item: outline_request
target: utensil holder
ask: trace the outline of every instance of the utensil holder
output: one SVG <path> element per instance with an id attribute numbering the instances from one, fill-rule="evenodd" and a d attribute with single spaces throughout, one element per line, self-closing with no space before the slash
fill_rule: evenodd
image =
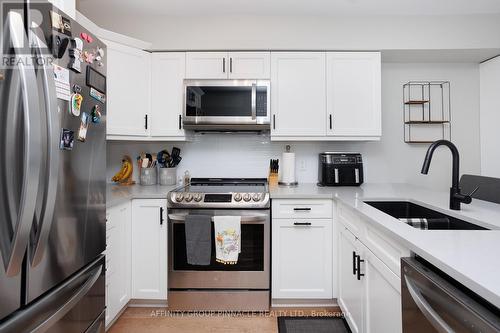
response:
<path id="1" fill-rule="evenodd" d="M 177 168 L 175 167 L 173 168 L 159 168 L 159 181 L 160 185 L 175 185 L 177 181 Z"/>
<path id="2" fill-rule="evenodd" d="M 145 186 L 156 185 L 157 183 L 157 168 L 141 168 L 140 177 L 140 184 Z"/>

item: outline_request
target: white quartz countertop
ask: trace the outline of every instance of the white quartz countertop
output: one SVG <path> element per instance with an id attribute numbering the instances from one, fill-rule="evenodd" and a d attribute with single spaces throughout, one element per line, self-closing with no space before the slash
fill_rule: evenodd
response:
<path id="1" fill-rule="evenodd" d="M 360 187 L 319 187 L 315 184 L 307 183 L 292 188 L 282 187 L 271 187 L 270 192 L 272 199 L 301 199 L 328 198 L 337 200 L 351 207 L 375 226 L 461 283 L 496 306 L 500 308 L 500 205 L 474 199 L 471 205 L 462 205 L 462 211 L 453 211 L 448 209 L 449 193 L 447 189 L 435 191 L 407 184 L 364 184 Z M 363 202 L 365 200 L 409 200 L 421 205 L 490 229 L 485 231 L 479 230 L 421 230 L 413 228 Z M 178 186 L 171 186 L 122 186 L 107 184 L 107 209 L 133 199 L 166 199 L 167 193 Z"/>
<path id="2" fill-rule="evenodd" d="M 333 198 L 351 207 L 375 226 L 461 283 L 496 306 L 500 308 L 500 205 L 474 199 L 471 205 L 462 205 L 462 211 L 453 211 L 448 209 L 449 201 L 449 193 L 446 188 L 441 192 L 406 184 L 365 184 L 360 187 L 319 187 L 315 184 L 301 184 L 294 188 L 276 187 L 271 189 L 271 198 L 275 199 L 296 198 Z M 470 222 L 493 230 L 421 230 L 413 228 L 363 202 L 365 200 L 409 200 L 421 205 Z"/>
<path id="3" fill-rule="evenodd" d="M 107 184 L 106 197 L 106 206 L 108 209 L 130 200 L 135 199 L 167 199 L 168 192 L 178 187 L 178 185 L 166 186 L 155 185 L 151 186 L 134 185 L 130 186 L 124 186 L 113 184 Z"/>

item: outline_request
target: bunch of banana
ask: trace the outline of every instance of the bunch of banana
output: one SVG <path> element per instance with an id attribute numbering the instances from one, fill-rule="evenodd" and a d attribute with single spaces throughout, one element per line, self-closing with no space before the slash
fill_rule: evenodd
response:
<path id="1" fill-rule="evenodd" d="M 122 183 L 129 183 L 131 180 L 131 178 L 133 170 L 133 165 L 130 157 L 125 155 L 122 161 L 121 169 L 112 177 L 112 181 Z"/>

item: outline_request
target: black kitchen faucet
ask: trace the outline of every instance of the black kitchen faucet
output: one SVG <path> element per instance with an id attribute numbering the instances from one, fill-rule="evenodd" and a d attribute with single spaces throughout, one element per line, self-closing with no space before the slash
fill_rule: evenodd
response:
<path id="1" fill-rule="evenodd" d="M 421 172 L 423 174 L 428 174 L 429 169 L 434 150 L 438 147 L 442 145 L 447 146 L 451 150 L 453 159 L 452 166 L 452 186 L 450 189 L 450 209 L 455 210 L 461 210 L 461 203 L 470 204 L 472 200 L 472 195 L 478 188 L 475 189 L 471 194 L 467 195 L 462 194 L 459 184 L 459 153 L 457 147 L 451 142 L 447 140 L 437 140 L 431 144 L 427 151 Z"/>

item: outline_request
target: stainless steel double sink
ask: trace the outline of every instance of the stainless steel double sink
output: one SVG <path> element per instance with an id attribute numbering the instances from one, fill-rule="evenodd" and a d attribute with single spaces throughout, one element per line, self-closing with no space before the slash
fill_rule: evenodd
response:
<path id="1" fill-rule="evenodd" d="M 428 230 L 490 230 L 480 226 L 460 219 L 425 207 L 414 203 L 410 201 L 363 201 L 367 204 L 397 219 L 427 219 Z M 448 221 L 445 223 L 441 223 L 444 221 Z"/>

